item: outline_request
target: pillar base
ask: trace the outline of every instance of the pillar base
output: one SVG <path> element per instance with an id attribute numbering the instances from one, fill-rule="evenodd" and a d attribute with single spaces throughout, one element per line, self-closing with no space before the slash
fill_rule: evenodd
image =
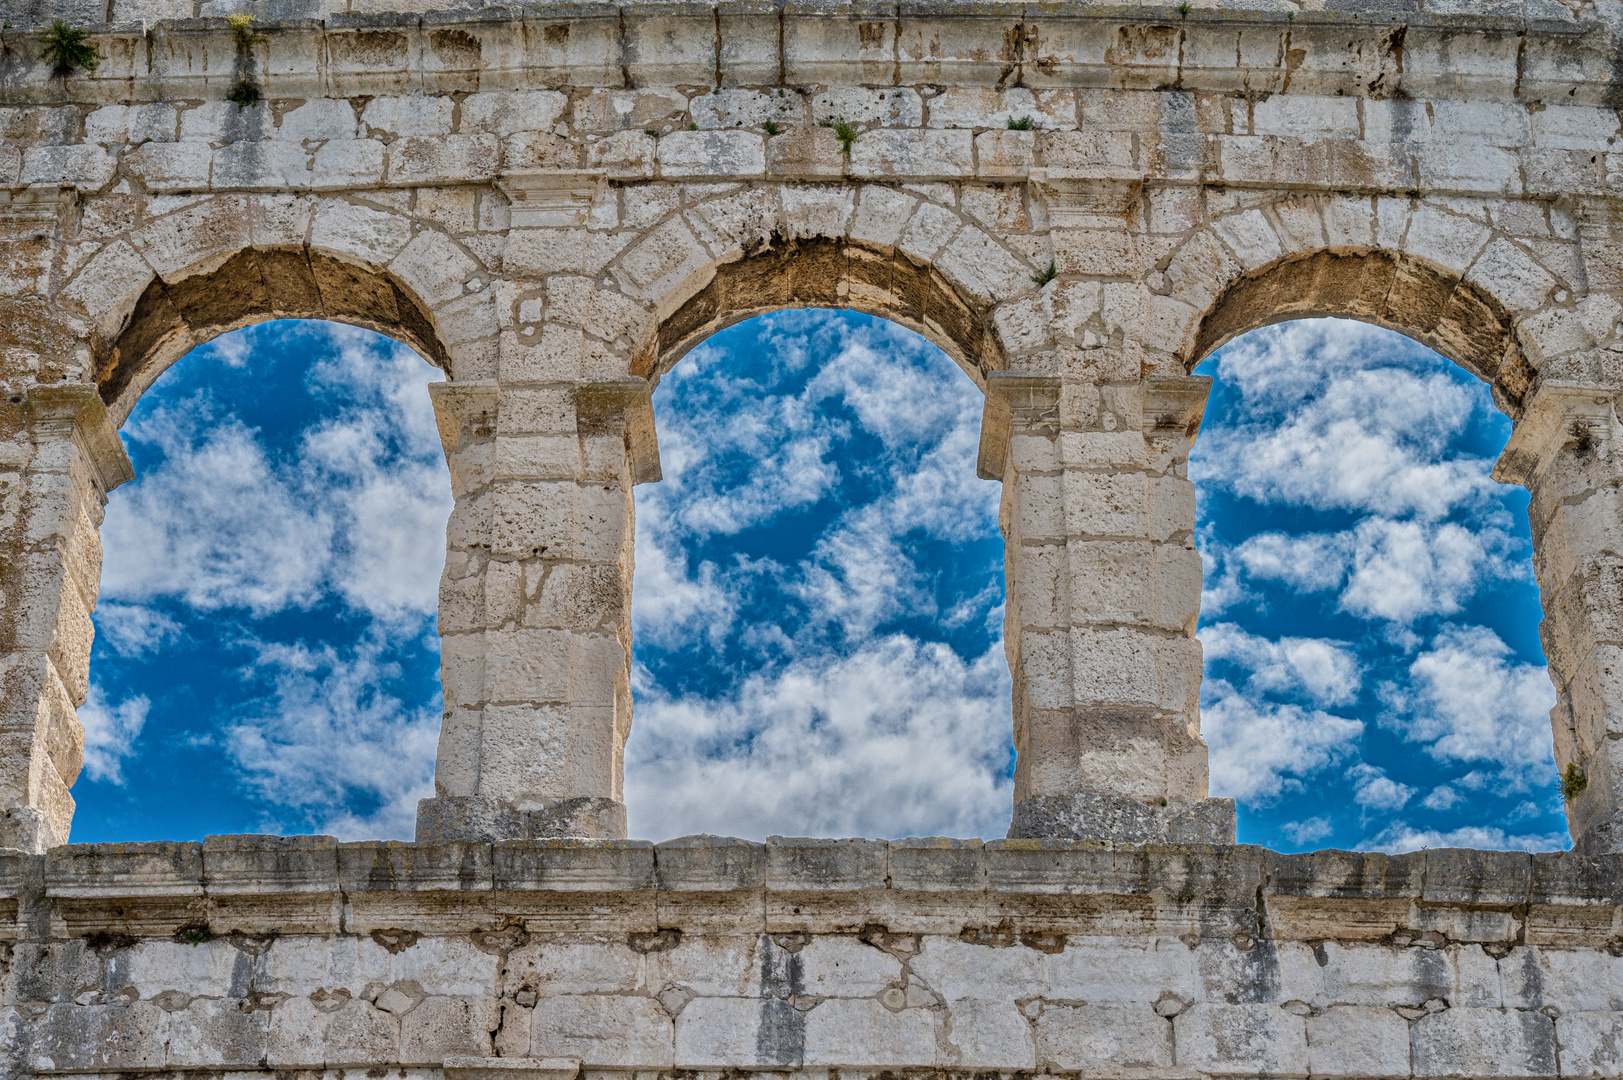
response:
<path id="1" fill-rule="evenodd" d="M 1195 803 L 1164 807 L 1148 805 L 1125 797 L 1089 793 L 1061 796 L 1035 796 L 1016 803 L 1008 838 L 1051 838 L 1095 840 L 1131 844 L 1182 844 L 1191 843 L 1232 844 L 1236 842 L 1236 807 L 1232 799 L 1209 798 Z"/>
<path id="2" fill-rule="evenodd" d="M 628 835 L 625 804 L 609 798 L 585 797 L 559 800 L 547 805 L 529 804 L 516 806 L 490 797 L 469 797 L 439 797 L 420 800 L 416 825 L 416 841 L 420 843 L 450 841 L 492 842 L 509 839 L 567 838 L 624 839 Z"/>
<path id="3" fill-rule="evenodd" d="M 42 813 L 34 807 L 19 806 L 0 811 L 0 849 L 20 850 L 32 854 L 42 854 L 48 849 L 65 843 Z"/>

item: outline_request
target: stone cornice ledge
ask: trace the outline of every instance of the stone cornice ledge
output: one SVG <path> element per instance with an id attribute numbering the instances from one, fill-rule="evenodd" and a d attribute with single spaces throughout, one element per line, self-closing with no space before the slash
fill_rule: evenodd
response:
<path id="1" fill-rule="evenodd" d="M 104 933 L 189 940 L 220 934 L 369 934 L 375 931 L 470 932 L 518 921 L 539 932 L 626 933 L 670 928 L 707 933 L 857 932 L 875 924 L 894 931 L 1003 936 L 1046 934 L 1360 940 L 1422 945 L 1478 941 L 1489 949 L 1520 943 L 1599 948 L 1623 942 L 1623 857 L 1443 849 L 1394 856 L 1338 851 L 1285 855 L 1253 846 L 1123 846 L 1077 841 L 913 839 L 890 841 L 771 838 L 764 844 L 704 835 L 668 841 L 510 841 L 493 844 L 340 843 L 329 837 L 226 836 L 185 843 L 66 845 L 39 856 L 0 851 L 0 939 L 62 938 Z"/>

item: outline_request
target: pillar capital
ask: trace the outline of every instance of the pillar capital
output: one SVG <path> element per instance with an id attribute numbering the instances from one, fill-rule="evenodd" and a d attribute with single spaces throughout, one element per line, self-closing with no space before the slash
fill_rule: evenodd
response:
<path id="1" fill-rule="evenodd" d="M 1548 381 L 1541 384 L 1528 402 L 1492 472 L 1495 481 L 1529 486 L 1547 469 L 1561 450 L 1569 446 L 1609 446 L 1616 417 L 1615 408 L 1617 390 L 1588 384 Z"/>
<path id="2" fill-rule="evenodd" d="M 91 468 L 102 496 L 124 483 L 134 479 L 134 470 L 109 414 L 99 396 L 96 385 L 86 383 L 59 383 L 32 386 L 27 392 L 27 419 L 29 431 L 37 444 L 55 438 L 68 438 L 73 440 Z"/>

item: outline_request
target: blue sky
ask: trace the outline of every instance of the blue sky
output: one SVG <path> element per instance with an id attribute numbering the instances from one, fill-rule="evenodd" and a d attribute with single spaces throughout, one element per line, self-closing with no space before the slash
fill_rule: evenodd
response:
<path id="1" fill-rule="evenodd" d="M 981 395 L 947 357 L 915 335 L 878 319 L 842 312 L 786 312 L 736 325 L 692 351 L 655 394 L 665 481 L 639 487 L 634 619 L 636 712 L 625 772 L 631 834 L 1001 835 L 1008 824 L 1012 759 L 996 483 L 974 478 Z M 441 375 L 395 342 L 331 323 L 269 323 L 227 335 L 183 358 L 142 401 L 124 432 L 139 480 L 112 493 L 104 533 L 106 558 L 75 831 L 75 840 L 182 838 L 232 831 L 331 832 L 346 838 L 410 836 L 416 799 L 430 792 L 439 707 L 434 608 L 450 494 L 425 387 Z M 1240 839 L 1276 847 L 1567 846 L 1553 766 L 1523 492 L 1486 478 L 1510 428 L 1473 377 L 1403 337 L 1360 324 L 1324 321 L 1267 328 L 1232 343 L 1202 366 L 1217 382 L 1190 470 L 1200 486 L 1200 545 L 1206 562 L 1204 727 L 1212 749 L 1212 791 L 1240 799 Z"/>

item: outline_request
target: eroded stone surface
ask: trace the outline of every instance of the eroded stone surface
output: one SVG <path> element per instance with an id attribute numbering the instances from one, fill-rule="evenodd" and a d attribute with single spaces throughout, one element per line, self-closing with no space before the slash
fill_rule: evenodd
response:
<path id="1" fill-rule="evenodd" d="M 273 316 L 338 318 L 398 336 L 447 372 L 434 398 L 455 492 L 439 611 L 445 715 L 424 838 L 621 834 L 621 755 L 630 724 L 631 486 L 660 476 L 650 391 L 705 334 L 762 310 L 845 306 L 895 319 L 939 343 L 987 394 L 979 471 L 1001 481 L 1016 749 L 1014 834 L 1109 836 L 1120 841 L 1232 839 L 1232 818 L 1209 795 L 1198 711 L 1200 570 L 1186 462 L 1206 396 L 1193 364 L 1236 333 L 1288 317 L 1337 314 L 1394 326 L 1486 379 L 1517 428 L 1498 475 L 1529 486 L 1560 762 L 1587 780 L 1570 805 L 1574 839 L 1589 853 L 1623 849 L 1623 622 L 1616 551 L 1623 244 L 1616 200 L 1618 13 L 1598 2 L 1416 0 L 1398 7 L 1275 2 L 1105 8 L 984 4 L 938 12 L 757 6 L 384 10 L 370 0 L 111 0 L 7 4 L 0 88 L 0 521 L 7 531 L 0 617 L 0 838 L 39 851 L 68 838 L 100 559 L 97 531 L 105 491 L 128 477 L 114 429 L 164 367 L 212 335 Z M 1098 1040 L 977 998 L 962 1036 L 905 980 L 891 994 L 818 1014 L 787 994 L 759 1016 L 660 987 L 669 1040 L 616 1042 L 623 1065 L 664 1066 L 669 1045 L 714 1062 L 753 1044 L 767 1057 L 836 1065 L 826 1040 L 843 1028 L 952 1051 L 966 1068 L 1025 1046 L 1084 1063 Z M 1328 1068 L 1315 1045 L 1343 1020 L 1217 1004 L 1171 1012 L 1176 1044 L 1262 1070 Z M 328 1024 L 331 1045 L 365 1045 L 393 1030 L 402 1047 L 477 1029 L 487 1008 L 388 983 L 358 1025 Z M 102 60 L 94 71 L 51 77 L 37 32 L 56 16 L 89 27 Z M 576 1016 L 513 1014 L 503 1040 L 587 1038 L 596 1003 Z M 1163 1063 L 1162 1028 L 1078 1020 L 1136 1061 Z M 1412 1061 L 1476 1039 L 1464 1018 L 1432 1019 Z M 263 38 L 240 51 L 223 16 L 241 12 Z M 262 98 L 241 108 L 224 96 L 246 78 Z M 245 1047 L 276 1032 L 233 1017 Z M 116 1028 L 85 1028 L 87 1044 L 120 1046 Z M 1535 1055 L 1538 1020 L 1515 1043 Z M 1574 1028 L 1600 1055 L 1606 1034 Z M 329 996 L 316 1014 L 349 1015 Z"/>

